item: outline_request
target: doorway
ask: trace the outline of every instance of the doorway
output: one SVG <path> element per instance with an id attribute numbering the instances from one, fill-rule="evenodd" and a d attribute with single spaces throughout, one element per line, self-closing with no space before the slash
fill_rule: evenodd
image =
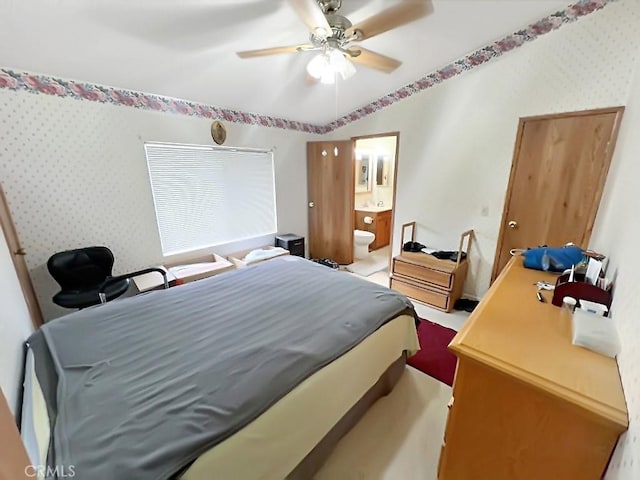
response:
<path id="1" fill-rule="evenodd" d="M 546 245 L 559 246 L 572 242 L 583 248 L 587 248 L 613 153 L 624 107 L 603 109 L 524 118 L 520 118 L 515 149 L 492 275 L 492 282 L 510 259 L 510 250 Z"/>
<path id="2" fill-rule="evenodd" d="M 355 175 L 354 184 L 354 262 L 345 268 L 360 276 L 366 277 L 388 286 L 389 267 L 391 259 L 391 246 L 394 206 L 395 208 L 395 184 L 398 153 L 398 132 L 357 137 L 353 138 Z"/>
<path id="3" fill-rule="evenodd" d="M 360 264 L 362 268 L 357 274 L 372 274 L 380 270 L 388 277 L 392 239 L 399 142 L 399 132 L 354 137 L 349 140 L 320 142 L 307 142 L 307 174 L 309 218 L 309 258 L 328 258 L 346 267 L 365 259 L 354 256 L 357 250 L 373 264 L 373 260 L 383 258 L 384 262 L 379 261 L 374 265 Z M 374 234 L 368 245 L 354 248 L 355 230 Z"/>

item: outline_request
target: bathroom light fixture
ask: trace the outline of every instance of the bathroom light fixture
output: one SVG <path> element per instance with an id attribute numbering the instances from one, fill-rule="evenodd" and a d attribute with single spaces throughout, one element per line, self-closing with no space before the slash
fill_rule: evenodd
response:
<path id="1" fill-rule="evenodd" d="M 335 83 L 336 74 L 340 74 L 344 81 L 355 74 L 356 70 L 353 64 L 345 56 L 340 50 L 329 48 L 324 50 L 313 58 L 311 60 L 307 66 L 307 72 L 313 77 L 320 80 L 324 84 L 331 84 Z"/>

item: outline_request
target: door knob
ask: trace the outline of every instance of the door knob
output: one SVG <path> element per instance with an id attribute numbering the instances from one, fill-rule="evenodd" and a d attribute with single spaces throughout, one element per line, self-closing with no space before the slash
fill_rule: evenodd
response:
<path id="1" fill-rule="evenodd" d="M 308 205 L 311 209 L 312 208 L 315 206 L 315 203 L 313 202 L 309 202 Z"/>
<path id="2" fill-rule="evenodd" d="M 509 221 L 508 224 L 509 228 L 514 229 L 516 229 L 518 227 L 518 223 L 517 222 L 512 220 L 513 221 Z"/>
<path id="3" fill-rule="evenodd" d="M 15 256 L 16 255 L 25 256 L 26 254 L 26 252 L 24 248 L 21 247 L 14 251 Z"/>

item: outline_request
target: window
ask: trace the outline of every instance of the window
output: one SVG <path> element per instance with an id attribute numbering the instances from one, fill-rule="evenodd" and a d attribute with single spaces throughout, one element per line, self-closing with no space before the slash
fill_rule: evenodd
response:
<path id="1" fill-rule="evenodd" d="M 175 254 L 239 240 L 274 234 L 277 230 L 274 166 L 272 151 L 221 147 L 152 143 L 144 143 L 159 232 L 164 256 Z"/>

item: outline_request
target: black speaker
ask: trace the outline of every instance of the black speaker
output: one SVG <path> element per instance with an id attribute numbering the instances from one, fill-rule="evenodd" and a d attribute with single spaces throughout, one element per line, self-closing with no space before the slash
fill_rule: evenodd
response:
<path id="1" fill-rule="evenodd" d="M 289 233 L 287 234 L 277 235 L 276 237 L 275 246 L 284 248 L 289 251 L 291 255 L 303 257 L 305 256 L 304 237 L 294 234 Z"/>

